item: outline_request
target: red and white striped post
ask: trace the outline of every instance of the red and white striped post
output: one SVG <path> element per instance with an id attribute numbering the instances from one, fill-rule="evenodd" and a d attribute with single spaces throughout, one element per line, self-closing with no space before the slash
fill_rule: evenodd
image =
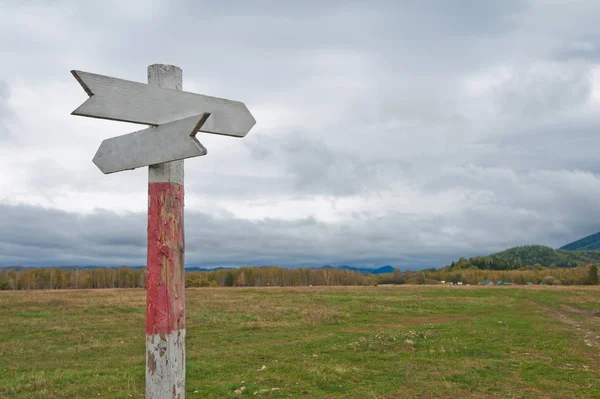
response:
<path id="1" fill-rule="evenodd" d="M 185 395 L 185 285 L 184 262 L 184 161 L 180 160 L 149 166 L 148 201 L 148 219 L 147 276 L 146 281 L 147 299 L 146 322 L 146 399 L 184 399 Z M 148 83 L 169 89 L 182 90 L 182 70 L 175 66 L 156 64 L 148 66 Z"/>

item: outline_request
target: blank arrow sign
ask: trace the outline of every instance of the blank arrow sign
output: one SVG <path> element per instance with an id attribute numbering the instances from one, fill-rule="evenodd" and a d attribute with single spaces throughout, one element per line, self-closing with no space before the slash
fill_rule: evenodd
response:
<path id="1" fill-rule="evenodd" d="M 91 117 L 136 123 L 151 125 L 159 125 L 209 112 L 211 116 L 202 128 L 202 132 L 238 137 L 244 137 L 256 122 L 244 103 L 171 89 L 162 88 L 157 86 L 74 70 L 72 73 L 90 97 L 71 114 Z"/>
<path id="2" fill-rule="evenodd" d="M 102 172 L 106 174 L 177 160 L 198 156 L 206 155 L 207 151 L 194 136 L 212 116 L 208 112 L 200 115 L 190 117 L 116 137 L 110 138 L 103 141 L 94 157 L 93 161 Z"/>

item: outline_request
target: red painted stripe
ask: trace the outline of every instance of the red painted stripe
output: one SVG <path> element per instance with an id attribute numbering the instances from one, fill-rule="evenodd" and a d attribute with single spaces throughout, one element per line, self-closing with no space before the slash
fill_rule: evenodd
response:
<path id="1" fill-rule="evenodd" d="M 148 228 L 148 243 L 146 288 L 147 292 L 146 329 L 147 335 L 167 333 L 185 328 L 184 234 L 183 229 L 184 185 L 170 183 L 150 183 L 148 187 L 149 201 Z"/>

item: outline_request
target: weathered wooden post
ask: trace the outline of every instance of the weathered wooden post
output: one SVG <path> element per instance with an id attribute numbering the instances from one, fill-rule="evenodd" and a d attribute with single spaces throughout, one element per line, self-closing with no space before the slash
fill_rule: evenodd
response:
<path id="1" fill-rule="evenodd" d="M 199 131 L 243 138 L 256 122 L 243 103 L 182 91 L 182 70 L 175 66 L 155 64 L 148 67 L 148 84 L 144 84 L 80 71 L 70 71 L 90 97 L 71 114 L 76 115 L 145 124 L 151 127 L 128 134 L 103 140 L 93 160 L 98 167 L 105 174 L 149 166 L 148 181 L 147 273 L 146 286 L 147 300 L 146 317 L 146 399 L 185 399 L 185 331 L 184 218 L 184 159 L 207 154 L 206 150 L 195 137 Z"/>
<path id="2" fill-rule="evenodd" d="M 146 398 L 151 399 L 176 398 L 183 399 L 185 395 L 185 304 L 184 241 L 184 160 L 178 160 L 170 162 L 148 166 L 148 194 L 147 267 L 146 288 L 147 298 L 146 321 Z M 155 64 L 148 67 L 148 83 L 169 89 L 182 90 L 182 72 L 179 67 Z"/>

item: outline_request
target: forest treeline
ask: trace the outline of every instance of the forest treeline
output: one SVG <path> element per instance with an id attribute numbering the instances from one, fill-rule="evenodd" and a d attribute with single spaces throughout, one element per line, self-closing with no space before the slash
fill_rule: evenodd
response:
<path id="1" fill-rule="evenodd" d="M 475 285 L 481 282 L 490 281 L 495 283 L 500 282 L 504 282 L 514 284 L 523 284 L 570 285 L 594 285 L 598 284 L 598 265 L 594 264 L 566 268 L 535 266 L 523 266 L 519 269 L 505 270 L 481 269 L 473 266 L 469 268 L 462 269 L 456 268 L 447 268 L 425 271 L 424 274 L 427 279 L 433 281 L 442 281 Z"/>
<path id="2" fill-rule="evenodd" d="M 406 284 L 438 284 L 442 282 L 469 284 L 474 285 L 486 280 L 506 282 L 516 284 L 550 284 L 581 285 L 598 283 L 597 265 L 589 265 L 566 268 L 535 266 L 523 266 L 519 269 L 505 270 L 482 269 L 471 264 L 469 267 L 449 267 L 419 271 L 403 271 L 396 269 L 393 273 L 376 275 L 370 274 L 363 275 L 359 271 L 341 270 L 330 268 L 324 269 L 302 268 L 291 269 L 276 267 L 245 267 L 234 269 L 223 269 L 198 272 L 194 271 L 186 272 L 186 287 L 270 286 L 351 285 Z M 0 271 L 0 290 L 61 289 L 118 288 L 145 288 L 146 277 L 144 268 L 137 269 L 124 267 L 115 268 L 77 269 L 66 269 L 56 268 L 38 268 L 4 269 Z"/>
<path id="3" fill-rule="evenodd" d="M 244 267 L 235 269 L 224 269 L 204 271 L 186 271 L 186 287 L 247 286 L 294 286 L 317 285 L 371 285 L 377 283 L 379 277 L 372 275 L 363 275 L 358 271 L 303 268 L 292 269 L 276 267 Z M 145 287 L 146 277 L 144 268 L 135 269 L 126 267 L 85 269 L 78 268 L 65 270 L 58 267 L 52 268 L 25 268 L 0 270 L 0 290 L 88 288 L 138 288 Z"/>

